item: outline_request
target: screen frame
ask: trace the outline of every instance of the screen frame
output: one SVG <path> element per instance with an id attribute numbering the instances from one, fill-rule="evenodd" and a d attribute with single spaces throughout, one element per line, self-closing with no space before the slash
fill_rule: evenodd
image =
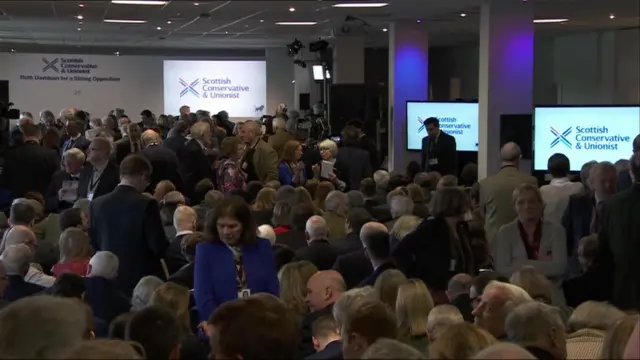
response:
<path id="1" fill-rule="evenodd" d="M 533 139 L 532 149 L 531 172 L 534 173 L 547 173 L 548 169 L 535 169 L 536 137 L 535 129 L 536 125 L 536 109 L 539 108 L 640 108 L 640 104 L 588 104 L 584 105 L 578 104 L 541 104 L 539 105 L 534 105 L 532 111 L 532 115 L 533 119 L 532 123 Z M 580 171 L 570 171 L 570 173 L 575 175 L 580 173 Z"/>
<path id="2" fill-rule="evenodd" d="M 409 134 L 407 130 L 408 116 L 408 107 L 410 103 L 428 103 L 449 104 L 447 103 L 456 104 L 465 104 L 463 103 L 470 104 L 468 103 L 480 105 L 479 101 L 449 100 L 440 101 L 432 100 L 406 100 L 405 103 L 405 147 L 405 151 L 416 153 L 423 151 L 420 149 L 408 149 L 408 138 Z M 479 151 L 464 151 L 458 150 L 455 152 L 463 152 L 476 153 Z"/>

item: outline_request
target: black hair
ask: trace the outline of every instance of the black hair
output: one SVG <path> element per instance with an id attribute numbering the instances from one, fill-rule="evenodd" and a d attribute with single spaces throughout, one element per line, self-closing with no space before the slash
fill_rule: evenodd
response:
<path id="1" fill-rule="evenodd" d="M 364 128 L 364 123 L 359 119 L 353 119 L 349 121 L 348 121 L 346 125 L 346 126 L 350 126 L 354 127 L 359 130 L 363 130 Z"/>
<path id="2" fill-rule="evenodd" d="M 341 142 L 345 147 L 354 146 L 358 146 L 359 140 L 358 132 L 356 127 L 347 125 L 342 131 L 341 134 Z"/>
<path id="3" fill-rule="evenodd" d="M 126 327 L 125 336 L 126 341 L 134 341 L 142 345 L 144 349 L 148 359 L 165 360 L 169 360 L 171 354 L 176 348 L 180 344 L 182 336 L 179 324 L 175 316 L 167 310 L 159 306 L 149 306 L 133 314 Z"/>
<path id="4" fill-rule="evenodd" d="M 295 254 L 293 250 L 289 247 L 285 245 L 281 244 L 274 244 L 273 247 L 274 256 L 274 260 L 276 267 L 276 271 L 278 271 L 285 265 L 292 262 Z"/>
<path id="5" fill-rule="evenodd" d="M 548 162 L 548 170 L 553 178 L 560 178 L 565 177 L 569 174 L 570 170 L 570 162 L 569 158 L 565 155 L 561 153 L 555 153 L 549 157 Z"/>
<path id="6" fill-rule="evenodd" d="M 58 220 L 59 225 L 61 232 L 69 228 L 79 227 L 82 226 L 82 210 L 79 208 L 71 208 L 65 210 L 60 213 Z"/>
<path id="7" fill-rule="evenodd" d="M 435 117 L 428 117 L 424 122 L 425 127 L 429 125 L 434 125 L 435 127 L 439 127 L 439 119 Z"/>
<path id="8" fill-rule="evenodd" d="M 86 290 L 85 282 L 82 277 L 74 273 L 63 273 L 57 277 L 54 283 L 50 289 L 52 295 L 67 298 L 74 298 L 81 299 Z"/>

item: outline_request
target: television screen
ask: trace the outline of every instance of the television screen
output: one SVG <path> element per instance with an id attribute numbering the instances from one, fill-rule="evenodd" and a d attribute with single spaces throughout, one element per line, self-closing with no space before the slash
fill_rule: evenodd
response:
<path id="1" fill-rule="evenodd" d="M 458 151 L 472 151 L 474 152 L 478 150 L 478 122 L 479 112 L 478 103 L 452 102 L 407 102 L 407 107 L 406 111 L 407 117 L 407 150 L 421 150 L 422 146 L 422 140 L 427 134 L 426 128 L 423 122 L 430 117 L 435 117 L 439 119 L 440 128 L 446 133 L 455 137 Z"/>
<path id="2" fill-rule="evenodd" d="M 570 160 L 572 171 L 579 171 L 584 163 L 594 160 L 599 162 L 604 161 L 614 162 L 620 159 L 628 159 L 632 153 L 632 143 L 634 138 L 640 131 L 640 106 L 590 106 L 586 107 L 566 106 L 555 106 L 553 107 L 536 107 L 534 114 L 534 170 L 547 170 L 547 162 L 549 157 L 556 153 L 565 154 Z"/>

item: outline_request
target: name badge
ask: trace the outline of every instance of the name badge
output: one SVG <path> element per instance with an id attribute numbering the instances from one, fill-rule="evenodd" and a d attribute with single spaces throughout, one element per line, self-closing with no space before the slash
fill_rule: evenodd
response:
<path id="1" fill-rule="evenodd" d="M 437 165 L 438 163 L 438 159 L 436 158 L 431 158 L 433 159 L 429 159 L 428 163 L 431 165 Z"/>
<path id="2" fill-rule="evenodd" d="M 238 297 L 239 299 L 243 299 L 247 298 L 251 296 L 251 290 L 249 289 L 243 289 L 238 292 Z"/>
<path id="3" fill-rule="evenodd" d="M 92 201 L 94 194 L 93 192 L 88 192 L 87 195 L 87 199 L 90 201 Z"/>

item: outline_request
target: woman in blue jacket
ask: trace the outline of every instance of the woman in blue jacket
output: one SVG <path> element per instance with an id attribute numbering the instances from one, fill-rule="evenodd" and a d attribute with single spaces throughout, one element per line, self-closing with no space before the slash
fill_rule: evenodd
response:
<path id="1" fill-rule="evenodd" d="M 283 147 L 281 155 L 281 161 L 279 165 L 279 179 L 282 185 L 290 185 L 295 187 L 304 185 L 307 179 L 305 171 L 305 166 L 301 159 L 303 150 L 302 149 L 302 144 L 295 140 L 289 140 Z"/>
<path id="2" fill-rule="evenodd" d="M 209 217 L 205 226 L 208 233 L 208 240 L 196 246 L 196 256 L 194 276 L 194 293 L 199 316 L 201 321 L 207 321 L 219 305 L 231 300 L 247 297 L 252 294 L 264 292 L 279 296 L 279 285 L 271 245 L 268 240 L 257 237 L 256 226 L 249 206 L 239 196 L 232 196 L 223 199 L 215 209 L 213 216 Z"/>

